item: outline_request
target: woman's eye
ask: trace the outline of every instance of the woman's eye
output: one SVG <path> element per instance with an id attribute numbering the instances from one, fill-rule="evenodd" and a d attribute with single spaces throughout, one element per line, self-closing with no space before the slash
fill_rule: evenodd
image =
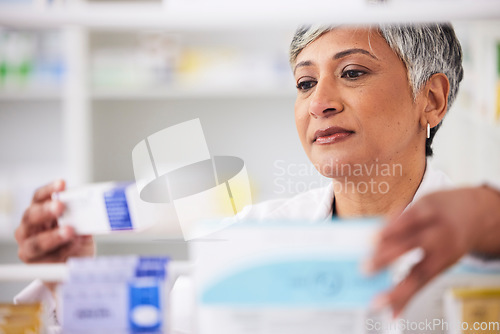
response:
<path id="1" fill-rule="evenodd" d="M 316 81 L 308 80 L 306 81 L 302 81 L 297 84 L 297 86 L 296 86 L 299 91 L 306 91 L 312 88 L 316 85 Z"/>
<path id="2" fill-rule="evenodd" d="M 343 78 L 352 79 L 356 79 L 367 73 L 365 71 L 357 70 L 347 70 L 343 72 L 341 76 Z"/>

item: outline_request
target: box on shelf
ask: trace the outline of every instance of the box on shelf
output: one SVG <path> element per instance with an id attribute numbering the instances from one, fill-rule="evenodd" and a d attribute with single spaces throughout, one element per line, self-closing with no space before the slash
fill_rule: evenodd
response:
<path id="1" fill-rule="evenodd" d="M 192 260 L 196 263 L 194 270 L 194 278 L 197 294 L 197 314 L 198 334 L 222 334 L 243 333 L 262 334 L 287 333 L 346 334 L 366 333 L 371 328 L 391 328 L 389 310 L 373 310 L 370 306 L 377 294 L 390 288 L 392 280 L 387 270 L 369 278 L 361 273 L 361 263 L 369 254 L 374 236 L 380 225 L 375 221 L 352 221 L 345 223 L 315 222 L 280 222 L 266 221 L 237 223 L 228 228 L 210 235 L 208 240 L 201 239 L 190 244 Z M 396 328 L 390 333 L 398 333 Z"/>
<path id="2" fill-rule="evenodd" d="M 72 258 L 68 263 L 69 279 L 58 287 L 58 317 L 61 323 L 63 332 L 78 333 L 93 333 L 107 330 L 113 333 L 148 332 L 166 332 L 169 325 L 168 316 L 168 292 L 167 285 L 168 279 L 167 265 L 169 261 L 167 257 L 114 256 L 115 257 L 81 258 Z"/>
<path id="3" fill-rule="evenodd" d="M 500 285 L 496 288 L 454 288 L 447 290 L 445 298 L 445 314 L 450 326 L 449 334 L 466 334 L 473 333 L 496 334 L 500 333 Z"/>
<path id="4" fill-rule="evenodd" d="M 40 303 L 26 304 L 17 304 L 19 305 L 0 303 L 0 333 L 41 333 L 42 327 L 43 326 L 41 317 L 42 313 L 42 307 Z"/>

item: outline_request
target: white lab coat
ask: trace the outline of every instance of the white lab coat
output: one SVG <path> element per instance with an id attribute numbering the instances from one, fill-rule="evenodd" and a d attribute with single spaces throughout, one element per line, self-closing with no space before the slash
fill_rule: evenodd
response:
<path id="1" fill-rule="evenodd" d="M 329 186 L 308 191 L 289 199 L 271 200 L 245 208 L 240 214 L 241 218 L 252 219 L 275 219 L 312 220 L 316 221 L 330 219 L 332 215 L 333 191 L 333 184 Z M 174 329 L 174 333 L 189 333 L 193 329 L 190 316 L 193 304 L 186 302 L 192 299 L 193 289 L 191 281 L 187 278 L 181 278 L 176 283 L 171 293 L 172 324 Z M 15 303 L 42 301 L 47 309 L 46 313 L 49 324 L 54 322 L 55 303 L 52 296 L 40 281 L 35 281 L 15 297 Z M 414 197 L 413 202 L 426 195 L 435 191 L 452 188 L 452 182 L 444 173 L 428 168 L 420 185 Z M 410 258 L 401 267 L 401 271 L 406 271 L 414 261 Z M 52 333 L 58 333 L 58 327 L 55 325 L 50 328 Z"/>
<path id="2" fill-rule="evenodd" d="M 280 199 L 268 201 L 245 208 L 242 212 L 242 218 L 247 219 L 273 219 L 284 220 L 288 219 L 318 221 L 329 219 L 332 217 L 332 206 L 334 195 L 332 182 L 328 186 L 308 191 L 289 199 Z M 428 168 L 424 175 L 423 179 L 413 199 L 415 201 L 424 196 L 435 191 L 452 188 L 453 184 L 446 174 L 442 172 Z"/>

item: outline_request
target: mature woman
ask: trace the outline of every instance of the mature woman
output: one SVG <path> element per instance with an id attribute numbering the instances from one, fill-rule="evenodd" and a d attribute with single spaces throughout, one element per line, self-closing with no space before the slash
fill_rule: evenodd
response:
<path id="1" fill-rule="evenodd" d="M 397 218 L 403 210 L 408 209 L 400 219 L 392 219 L 381 234 L 379 245 L 373 259 L 366 266 L 367 271 L 374 271 L 390 263 L 406 251 L 421 246 L 425 252 L 424 258 L 394 290 L 378 300 L 379 307 L 390 304 L 396 312 L 400 311 L 414 293 L 430 279 L 468 252 L 500 254 L 500 244 L 490 236 L 497 233 L 499 220 L 486 219 L 474 221 L 478 214 L 480 219 L 482 207 L 464 223 L 461 215 L 455 220 L 443 219 L 426 205 L 414 206 L 424 209 L 415 213 L 408 205 L 431 192 L 451 186 L 445 175 L 427 168 L 426 157 L 432 155 L 432 140 L 448 109 L 454 101 L 463 72 L 461 48 L 451 26 L 432 24 L 415 26 L 350 27 L 309 27 L 298 30 L 291 44 L 290 60 L 297 88 L 295 116 L 298 133 L 305 151 L 311 161 L 323 175 L 332 179 L 331 186 L 307 192 L 288 200 L 276 200 L 256 205 L 242 213 L 245 217 L 325 219 L 335 217 L 382 215 Z M 19 246 L 19 257 L 26 262 L 44 262 L 65 261 L 68 256 L 94 254 L 92 238 L 78 236 L 69 228 L 61 229 L 57 227 L 56 219 L 64 209 L 61 203 L 49 200 L 52 192 L 64 189 L 64 183 L 58 182 L 38 190 L 16 233 Z M 467 203 L 491 203 L 490 198 L 498 195 L 489 189 L 477 188 L 473 194 L 459 197 Z"/>
<path id="2" fill-rule="evenodd" d="M 438 196 L 428 194 L 451 187 L 451 181 L 442 173 L 428 168 L 426 158 L 432 155 L 432 141 L 446 113 L 455 99 L 463 75 L 461 47 L 452 27 L 446 24 L 428 24 L 430 25 L 362 27 L 309 27 L 298 30 L 291 44 L 290 59 L 297 87 L 295 118 L 300 140 L 309 158 L 321 174 L 332 179 L 330 186 L 301 194 L 287 201 L 274 201 L 254 206 L 247 216 L 262 218 L 323 219 L 334 216 L 344 217 L 381 215 L 393 218 L 382 233 L 373 259 L 366 263 L 365 270 L 371 272 L 386 266 L 411 249 L 421 247 L 425 253 L 424 257 L 392 292 L 379 297 L 375 302 L 378 307 L 391 306 L 397 315 L 422 286 L 465 254 L 474 253 L 500 255 L 500 245 L 493 236 L 500 237 L 500 213 L 492 213 L 492 203 L 498 203 L 498 193 L 486 187 L 458 192 L 442 193 Z M 431 197 L 438 203 L 449 203 L 446 198 L 454 199 L 459 207 L 429 205 Z M 421 199 L 423 203 L 410 210 L 410 204 Z M 410 260 L 405 271 L 415 263 Z"/>
<path id="3" fill-rule="evenodd" d="M 333 200 L 328 206 L 330 215 L 344 216 L 379 215 L 391 215 L 402 211 L 413 199 L 426 172 L 426 156 L 432 155 L 431 143 L 435 134 L 450 105 L 454 101 L 463 72 L 461 63 L 462 57 L 460 45 L 451 27 L 444 25 L 422 26 L 393 26 L 376 28 L 328 27 L 299 29 L 291 43 L 290 60 L 297 87 L 297 97 L 295 107 L 295 119 L 300 140 L 309 158 L 321 174 L 332 179 L 332 184 L 327 191 Z M 449 182 L 443 174 L 429 172 L 435 188 L 441 188 Z M 310 218 L 310 212 L 303 212 L 304 216 Z"/>

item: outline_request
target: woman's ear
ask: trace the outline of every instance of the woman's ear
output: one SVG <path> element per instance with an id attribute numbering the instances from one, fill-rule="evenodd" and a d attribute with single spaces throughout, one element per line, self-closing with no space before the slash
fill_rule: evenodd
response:
<path id="1" fill-rule="evenodd" d="M 448 103 L 449 86 L 450 87 L 448 79 L 446 75 L 442 73 L 436 73 L 430 77 L 425 87 L 426 105 L 424 111 L 425 125 L 430 124 L 431 128 L 439 124 L 446 114 Z"/>

